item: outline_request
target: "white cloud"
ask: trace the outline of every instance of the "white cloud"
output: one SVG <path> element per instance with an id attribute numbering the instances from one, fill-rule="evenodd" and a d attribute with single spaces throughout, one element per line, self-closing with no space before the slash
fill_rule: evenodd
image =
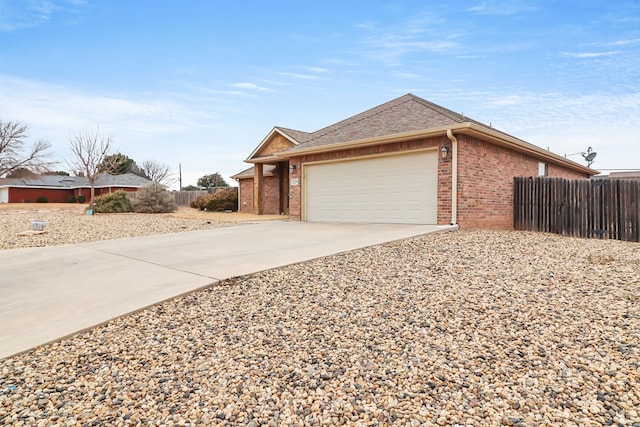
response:
<path id="1" fill-rule="evenodd" d="M 330 70 L 326 68 L 321 67 L 317 67 L 305 66 L 300 68 L 310 72 L 321 74 L 328 73 Z"/>
<path id="2" fill-rule="evenodd" d="M 449 22 L 443 17 L 431 11 L 415 12 L 409 17 L 389 25 L 383 26 L 370 22 L 355 27 L 362 32 L 351 52 L 352 54 L 365 57 L 389 66 L 402 66 L 409 55 L 429 53 L 460 54 L 461 46 L 458 41 L 464 34 L 459 28 L 463 28 L 455 22 Z"/>
<path id="3" fill-rule="evenodd" d="M 268 88 L 251 83 L 243 82 L 239 82 L 241 83 L 235 83 L 230 86 L 241 89 L 245 89 L 254 91 L 263 92 L 273 92 L 273 90 Z"/>
<path id="4" fill-rule="evenodd" d="M 178 162 L 182 162 L 184 185 L 193 184 L 203 175 L 218 171 L 226 178 L 246 167 L 242 161 L 274 124 L 259 107 L 251 108 L 262 103 L 255 92 L 242 83 L 237 90 L 219 90 L 214 87 L 181 86 L 181 90 L 160 95 L 98 93 L 78 90 L 70 87 L 0 75 L 0 118 L 4 121 L 18 121 L 28 126 L 30 136 L 36 139 L 45 139 L 52 143 L 54 154 L 63 169 L 69 156 L 68 138 L 75 133 L 95 131 L 99 127 L 101 133 L 112 135 L 117 149 L 137 161 L 151 159 L 169 164 L 176 171 Z M 257 101 L 246 103 L 246 97 L 251 97 Z"/>
<path id="5" fill-rule="evenodd" d="M 38 2 L 18 3 L 6 1 L 0 1 L 0 31 L 5 32 L 11 32 L 21 29 L 35 27 L 44 24 L 49 20 L 52 10 L 45 8 L 48 2 Z"/>
<path id="6" fill-rule="evenodd" d="M 66 0 L 66 5 L 49 0 L 25 0 L 21 1 L 9 0 L 0 0 L 0 32 L 9 32 L 36 27 L 46 24 L 53 20 L 55 16 L 63 13 L 72 14 L 80 7 L 85 5 L 86 0 Z"/>
<path id="7" fill-rule="evenodd" d="M 394 76 L 405 79 L 416 79 L 422 77 L 418 74 L 409 72 L 398 72 L 394 73 Z"/>
<path id="8" fill-rule="evenodd" d="M 315 75 L 305 74 L 301 73 L 283 72 L 279 72 L 278 75 L 291 78 L 303 80 L 315 80 L 319 79 L 319 77 Z"/>
<path id="9" fill-rule="evenodd" d="M 621 51 L 606 51 L 604 52 L 564 52 L 562 55 L 566 57 L 582 59 L 585 58 L 593 58 L 606 57 L 618 55 L 622 53 Z"/>
<path id="10" fill-rule="evenodd" d="M 640 38 L 635 38 L 637 39 L 631 39 L 619 40 L 608 43 L 604 43 L 601 45 L 606 46 L 625 46 L 640 43 Z"/>
<path id="11" fill-rule="evenodd" d="M 467 8 L 467 11 L 483 15 L 516 15 L 525 12 L 529 12 L 537 10 L 537 8 L 527 2 L 525 2 L 514 0 L 508 1 L 502 0 L 500 1 L 485 1 L 474 6 Z"/>

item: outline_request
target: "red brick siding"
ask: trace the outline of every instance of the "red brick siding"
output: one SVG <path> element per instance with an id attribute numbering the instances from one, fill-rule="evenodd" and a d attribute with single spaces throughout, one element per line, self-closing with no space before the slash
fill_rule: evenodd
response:
<path id="1" fill-rule="evenodd" d="M 290 168 L 289 177 L 290 182 L 289 189 L 289 219 L 301 221 L 301 207 L 302 181 L 301 174 L 302 166 L 299 158 L 291 158 L 289 161 Z M 292 181 L 297 179 L 298 184 L 293 186 Z M 295 170 L 291 171 L 291 167 L 295 167 Z"/>
<path id="2" fill-rule="evenodd" d="M 452 205 L 451 198 L 452 200 L 452 154 L 450 150 L 447 157 L 444 160 L 438 152 L 438 175 L 437 214 L 437 223 L 441 225 L 451 223 Z"/>
<path id="3" fill-rule="evenodd" d="M 466 228 L 488 228 L 511 229 L 513 224 L 513 178 L 517 176 L 538 176 L 538 164 L 541 160 L 467 136 L 462 135 L 458 137 L 458 200 L 457 219 L 460 226 Z M 547 176 L 587 178 L 586 176 L 553 164 L 547 164 Z"/>
<path id="4" fill-rule="evenodd" d="M 274 176 L 264 177 L 264 214 L 271 215 L 276 215 L 280 214 L 279 209 L 280 205 L 279 201 L 280 197 L 279 186 L 279 179 L 277 174 L 274 174 Z"/>
<path id="5" fill-rule="evenodd" d="M 571 170 L 555 165 L 551 164 L 547 164 L 547 176 L 554 177 L 569 179 L 584 179 L 589 177 L 584 174 L 579 173 L 575 171 Z"/>
<path id="6" fill-rule="evenodd" d="M 266 176 L 263 178 L 264 194 L 264 209 L 263 213 L 269 215 L 276 215 L 280 214 L 279 209 L 280 204 L 279 201 L 279 183 L 277 173 L 272 176 Z M 239 210 L 240 212 L 253 213 L 253 178 L 240 179 L 240 203 Z"/>
<path id="7" fill-rule="evenodd" d="M 29 188 L 11 187 L 9 190 L 9 202 L 14 203 L 37 202 L 38 197 L 47 197 L 49 203 L 67 203 L 70 196 L 84 195 L 87 203 L 90 201 L 90 196 L 91 192 L 90 188 L 73 189 L 35 188 Z M 120 190 L 128 192 L 135 192 L 138 188 L 122 187 L 108 187 L 106 188 L 95 188 L 95 195 L 108 194 Z"/>
<path id="8" fill-rule="evenodd" d="M 461 135 L 458 139 L 458 202 L 457 217 L 458 223 L 461 227 L 470 228 L 478 227 L 485 228 L 510 228 L 512 224 L 512 189 L 514 176 L 535 176 L 538 172 L 538 160 L 526 156 L 477 139 Z"/>
<path id="9" fill-rule="evenodd" d="M 251 178 L 239 179 L 239 185 L 240 197 L 238 211 L 248 213 L 253 213 L 253 179 Z"/>
<path id="10" fill-rule="evenodd" d="M 74 191 L 71 189 L 57 189 L 23 188 L 11 187 L 9 190 L 9 203 L 29 203 L 27 202 L 35 203 L 39 197 L 46 197 L 50 203 L 67 203 L 69 196 L 73 195 Z"/>

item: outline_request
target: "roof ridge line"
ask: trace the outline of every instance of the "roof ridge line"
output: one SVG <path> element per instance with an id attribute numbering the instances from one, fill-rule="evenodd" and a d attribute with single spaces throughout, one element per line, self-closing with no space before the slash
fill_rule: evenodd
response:
<path id="1" fill-rule="evenodd" d="M 421 103 L 426 106 L 440 113 L 457 122 L 462 123 L 465 121 L 476 121 L 472 119 L 454 111 L 417 96 L 411 94 L 417 102 Z"/>
<path id="2" fill-rule="evenodd" d="M 345 122 L 352 118 L 363 115 L 363 117 L 349 124 L 357 123 L 369 118 L 380 114 L 390 109 L 408 102 L 412 99 L 408 99 L 403 101 L 389 106 L 373 114 L 364 116 L 364 114 L 368 112 L 377 108 L 381 107 L 381 105 L 375 106 L 363 112 L 342 120 L 338 122 L 324 127 L 316 131 L 311 133 L 313 135 L 340 123 Z M 341 126 L 333 130 L 320 134 L 309 139 L 304 143 L 306 143 L 337 131 L 343 128 L 345 126 Z M 413 97 L 416 96 L 409 93 L 393 100 L 387 102 L 388 105 L 404 97 L 409 95 Z"/>

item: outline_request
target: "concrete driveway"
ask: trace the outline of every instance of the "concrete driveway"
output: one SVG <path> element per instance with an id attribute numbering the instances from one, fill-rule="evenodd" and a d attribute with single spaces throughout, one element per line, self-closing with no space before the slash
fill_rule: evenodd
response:
<path id="1" fill-rule="evenodd" d="M 385 242 L 452 228 L 447 226 L 377 224 L 339 224 L 272 221 L 209 230 L 51 247 L 8 250 L 0 251 L 0 359 L 78 332 L 117 317 L 190 291 L 210 285 L 222 280 Z"/>

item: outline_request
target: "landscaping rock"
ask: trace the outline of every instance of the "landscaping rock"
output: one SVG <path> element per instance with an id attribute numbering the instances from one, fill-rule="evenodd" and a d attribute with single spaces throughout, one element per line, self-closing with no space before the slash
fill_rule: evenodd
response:
<path id="1" fill-rule="evenodd" d="M 457 425 L 570 426 L 595 425 L 635 425 L 640 405 L 640 246 L 636 243 L 601 240 L 581 240 L 546 234 L 509 231 L 460 231 L 453 233 L 432 234 L 348 252 L 226 281 L 217 286 L 179 297 L 77 335 L 0 362 L 0 425 L 390 425 L 413 426 Z"/>

